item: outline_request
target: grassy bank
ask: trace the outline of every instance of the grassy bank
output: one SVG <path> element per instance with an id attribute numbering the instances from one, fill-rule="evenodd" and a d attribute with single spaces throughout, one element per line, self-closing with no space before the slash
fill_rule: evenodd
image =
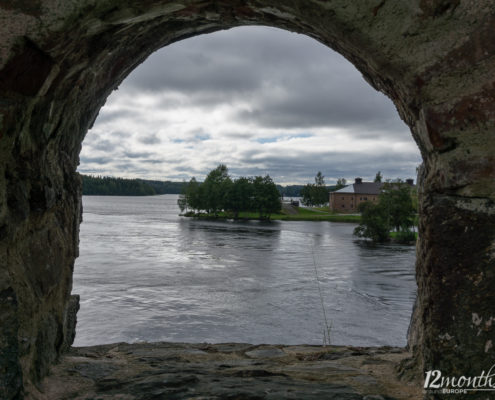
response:
<path id="1" fill-rule="evenodd" d="M 333 214 L 327 211 L 314 210 L 300 207 L 293 207 L 292 212 L 283 211 L 279 214 L 274 214 L 270 215 L 270 220 L 297 221 L 319 221 L 342 222 L 347 222 L 360 223 L 361 217 L 357 215 Z M 234 215 L 229 213 L 221 212 L 216 216 L 210 214 L 202 213 L 198 214 L 190 213 L 183 214 L 183 216 L 210 219 L 234 219 Z M 260 220 L 259 213 L 251 212 L 240 212 L 237 219 L 242 220 Z"/>
<path id="2" fill-rule="evenodd" d="M 295 207 L 297 213 L 293 214 L 285 213 L 275 215 L 271 218 L 275 220 L 298 221 L 319 221 L 342 222 L 350 222 L 359 223 L 361 219 L 360 215 L 351 215 L 330 213 L 327 208 L 324 212 L 323 209 L 316 210 L 305 208 L 299 207 Z"/>
<path id="3" fill-rule="evenodd" d="M 394 232 L 390 232 L 389 235 L 392 238 L 396 238 L 398 234 L 398 232 L 392 231 Z M 415 234 L 415 238 L 418 239 L 418 232 L 414 232 Z"/>
<path id="4" fill-rule="evenodd" d="M 399 233 L 400 232 L 391 231 L 393 232 L 389 232 L 389 236 L 392 242 L 404 243 L 403 239 L 400 238 Z M 414 243 L 417 241 L 418 237 L 418 232 L 413 232 L 414 234 L 414 240 L 411 236 L 410 240 L 407 241 L 407 243 Z"/>

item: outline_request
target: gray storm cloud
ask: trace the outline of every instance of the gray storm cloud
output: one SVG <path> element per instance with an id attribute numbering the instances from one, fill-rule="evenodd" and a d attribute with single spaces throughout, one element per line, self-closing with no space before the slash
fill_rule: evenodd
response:
<path id="1" fill-rule="evenodd" d="M 379 169 L 389 178 L 413 176 L 421 157 L 405 124 L 401 121 L 392 102 L 367 84 L 356 69 L 341 56 L 314 40 L 304 36 L 266 27 L 245 27 L 200 36 L 173 44 L 155 53 L 132 73 L 108 100 L 83 146 L 79 171 L 119 176 L 165 179 L 202 177 L 219 162 L 226 163 L 236 175 L 268 173 L 279 183 L 304 183 L 311 180 L 319 169 L 329 177 L 347 177 L 372 175 Z"/>

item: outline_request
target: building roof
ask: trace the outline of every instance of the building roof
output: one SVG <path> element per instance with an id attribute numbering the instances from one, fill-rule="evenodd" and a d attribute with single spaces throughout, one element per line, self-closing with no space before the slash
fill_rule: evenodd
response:
<path id="1" fill-rule="evenodd" d="M 381 190 L 382 184 L 381 182 L 364 182 L 360 183 L 355 183 L 344 187 L 332 193 L 349 193 L 358 194 L 375 195 L 379 195 Z"/>

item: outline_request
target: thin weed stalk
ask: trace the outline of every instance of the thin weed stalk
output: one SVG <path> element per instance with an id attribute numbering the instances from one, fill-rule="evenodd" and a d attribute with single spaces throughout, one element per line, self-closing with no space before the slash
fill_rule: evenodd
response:
<path id="1" fill-rule="evenodd" d="M 313 262 L 315 277 L 316 282 L 318 289 L 322 310 L 324 322 L 325 326 L 323 332 L 323 346 L 330 345 L 331 343 L 330 337 L 331 327 L 328 322 L 326 311 L 324 304 L 323 295 L 319 279 L 316 261 L 315 259 L 314 248 L 311 243 L 311 250 Z"/>

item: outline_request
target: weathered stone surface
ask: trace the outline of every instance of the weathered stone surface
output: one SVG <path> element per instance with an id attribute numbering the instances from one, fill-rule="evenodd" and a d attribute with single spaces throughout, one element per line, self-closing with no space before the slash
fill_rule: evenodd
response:
<path id="1" fill-rule="evenodd" d="M 495 362 L 495 358 L 489 345 L 495 336 L 492 324 L 495 320 L 495 292 L 490 289 L 495 272 L 495 258 L 493 254 L 495 231 L 495 204 L 489 200 L 454 198 L 450 196 L 429 196 L 422 201 L 423 218 L 428 219 L 428 224 L 421 223 L 421 240 L 429 240 L 431 244 L 428 248 L 420 247 L 425 253 L 421 255 L 418 275 L 418 284 L 423 290 L 424 295 L 415 311 L 415 318 L 422 322 L 415 325 L 417 339 L 416 346 L 429 346 L 429 351 L 419 351 L 423 356 L 424 368 L 448 371 L 454 376 L 479 374 L 483 369 L 488 370 Z M 459 238 L 453 247 L 453 238 Z"/>
<path id="2" fill-rule="evenodd" d="M 19 353 L 17 333 L 19 320 L 17 313 L 17 299 L 11 287 L 0 292 L 0 399 L 18 398 L 22 389 L 22 373 L 19 361 Z"/>
<path id="3" fill-rule="evenodd" d="M 0 315 L 0 368 L 10 370 L 0 378 L 7 398 L 16 397 L 22 382 L 27 388 L 41 378 L 71 340 L 66 325 L 66 312 L 72 286 L 72 269 L 78 253 L 78 231 L 81 215 L 80 180 L 76 172 L 82 139 L 111 91 L 153 51 L 172 42 L 203 33 L 243 25 L 264 24 L 307 34 L 341 53 L 357 67 L 372 86 L 390 96 L 403 120 L 408 124 L 424 158 L 420 178 L 420 235 L 417 266 L 418 300 L 411 330 L 413 361 L 402 364 L 422 373 L 426 369 L 441 369 L 446 376 L 467 375 L 487 369 L 495 363 L 494 300 L 495 196 L 495 81 L 493 75 L 495 68 L 495 7 L 492 1 L 424 0 L 399 1 L 297 0 L 178 0 L 173 2 L 162 0 L 47 0 L 27 1 L 0 1 L 0 292 L 4 298 Z"/>
<path id="4" fill-rule="evenodd" d="M 165 343 L 121 344 L 107 345 L 73 349 L 61 359 L 61 363 L 52 368 L 52 374 L 42 382 L 38 389 L 29 393 L 28 398 L 35 400 L 88 399 L 92 398 L 141 400 L 152 399 L 301 399 L 369 400 L 418 399 L 421 392 L 421 383 L 405 383 L 397 380 L 394 366 L 410 354 L 399 348 L 364 348 L 308 346 L 249 346 L 234 343 L 225 345 Z"/>
<path id="5" fill-rule="evenodd" d="M 76 333 L 77 317 L 77 313 L 80 307 L 80 295 L 71 295 L 68 303 L 65 310 L 64 317 L 64 322 L 63 324 L 64 332 L 63 336 L 64 340 L 62 346 L 62 351 L 68 351 L 72 345 L 75 339 Z"/>

